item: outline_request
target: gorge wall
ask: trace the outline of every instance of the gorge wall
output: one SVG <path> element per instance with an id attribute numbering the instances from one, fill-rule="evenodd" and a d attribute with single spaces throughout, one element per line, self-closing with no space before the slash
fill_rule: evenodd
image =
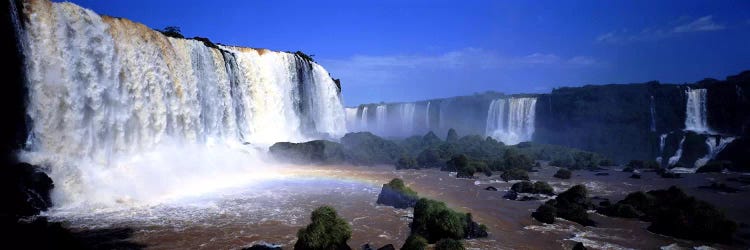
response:
<path id="1" fill-rule="evenodd" d="M 491 92 L 469 96 L 421 101 L 413 103 L 377 104 L 368 104 L 346 109 L 349 130 L 368 130 L 383 136 L 405 136 L 423 134 L 430 129 L 443 136 L 448 128 L 454 127 L 461 135 L 474 134 L 489 136 L 509 144 L 514 144 L 523 141 L 563 145 L 600 153 L 623 164 L 632 159 L 656 160 L 665 165 L 689 172 L 695 170 L 695 166 L 705 164 L 708 159 L 716 157 L 722 149 L 740 141 L 734 139 L 748 136 L 750 128 L 750 96 L 745 90 L 750 89 L 750 72 L 745 72 L 722 81 L 710 79 L 691 84 L 664 84 L 657 82 L 629 84 L 591 85 L 580 87 L 566 87 L 555 89 L 550 93 L 529 95 L 507 95 Z M 379 129 L 371 129 L 373 121 L 379 118 L 370 112 L 378 106 L 387 107 Z M 416 113 L 401 112 L 400 106 L 416 105 Z M 404 119 L 414 123 L 413 129 L 403 130 Z M 429 104 L 429 112 L 424 111 Z"/>

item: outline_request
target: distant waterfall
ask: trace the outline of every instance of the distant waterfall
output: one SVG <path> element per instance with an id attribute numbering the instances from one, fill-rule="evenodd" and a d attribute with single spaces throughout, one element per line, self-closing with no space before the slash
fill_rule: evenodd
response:
<path id="1" fill-rule="evenodd" d="M 708 132 L 709 130 L 707 123 L 707 109 L 706 105 L 707 95 L 707 89 L 687 89 L 687 95 L 688 97 L 686 105 L 686 112 L 685 129 L 687 130 L 699 132 Z"/>
<path id="2" fill-rule="evenodd" d="M 388 122 L 387 119 L 387 106 L 385 105 L 378 105 L 376 108 L 376 120 L 377 132 L 382 134 L 386 132 L 386 127 Z"/>
<path id="3" fill-rule="evenodd" d="M 663 164 L 662 161 L 662 155 L 664 150 L 666 139 L 668 135 L 668 133 L 664 133 L 666 134 L 661 134 L 659 138 L 659 150 L 658 155 L 659 155 L 656 159 L 656 160 L 659 164 Z"/>
<path id="4" fill-rule="evenodd" d="M 656 125 L 655 112 L 656 114 L 655 108 L 655 104 L 653 95 L 651 96 L 650 97 L 650 128 L 651 132 L 656 132 Z"/>
<path id="5" fill-rule="evenodd" d="M 405 136 L 409 136 L 413 134 L 414 128 L 414 124 L 415 116 L 414 118 L 415 108 L 415 103 L 403 103 L 399 105 L 399 114 L 401 123 L 402 135 Z"/>
<path id="6" fill-rule="evenodd" d="M 357 116 L 358 110 L 358 108 L 352 108 L 347 107 L 345 109 L 346 127 L 348 132 L 357 131 L 360 129 L 358 124 L 360 120 L 361 119 Z"/>
<path id="7" fill-rule="evenodd" d="M 143 25 L 126 19 L 103 16 L 70 3 L 52 3 L 45 1 L 24 1 L 24 31 L 18 31 L 27 63 L 28 115 L 31 121 L 29 143 L 21 156 L 24 161 L 47 166 L 56 186 L 53 195 L 56 204 L 64 206 L 83 203 L 112 204 L 162 199 L 180 192 L 192 192 L 184 184 L 207 188 L 224 185 L 263 165 L 248 162 L 248 153 L 278 141 L 301 141 L 322 135 L 341 136 L 346 132 L 345 114 L 339 89 L 324 68 L 295 54 L 231 46 L 208 46 L 200 41 L 167 37 Z"/>
<path id="8" fill-rule="evenodd" d="M 523 98 L 497 99 L 492 102 L 488 111 L 487 122 L 487 135 L 510 145 L 517 144 L 521 142 L 531 140 L 535 129 L 534 125 L 535 119 L 535 112 L 537 99 L 530 97 L 521 97 Z"/>
<path id="9" fill-rule="evenodd" d="M 429 131 L 431 129 L 430 122 L 430 106 L 431 102 L 428 101 L 426 106 L 425 113 L 425 128 Z"/>
<path id="10" fill-rule="evenodd" d="M 367 130 L 369 129 L 368 116 L 368 106 L 364 106 L 362 109 L 362 111 L 359 125 L 359 129 L 362 130 Z"/>

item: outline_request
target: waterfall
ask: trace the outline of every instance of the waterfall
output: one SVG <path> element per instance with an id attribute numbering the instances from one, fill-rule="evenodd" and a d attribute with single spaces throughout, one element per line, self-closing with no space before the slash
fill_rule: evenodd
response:
<path id="1" fill-rule="evenodd" d="M 358 131 L 359 129 L 358 125 L 359 119 L 357 116 L 358 108 L 354 108 L 346 107 L 345 109 L 346 125 L 347 131 Z"/>
<path id="2" fill-rule="evenodd" d="M 535 112 L 537 99 L 532 97 L 520 97 L 522 98 L 498 99 L 493 101 L 490 105 L 487 118 L 487 136 L 490 136 L 507 144 L 512 145 L 531 140 L 535 129 Z M 507 115 L 505 112 L 507 105 Z"/>
<path id="3" fill-rule="evenodd" d="M 409 136 L 413 134 L 414 128 L 414 124 L 415 116 L 414 118 L 415 107 L 415 103 L 403 103 L 399 105 L 399 112 L 401 124 L 402 134 L 404 136 Z"/>
<path id="4" fill-rule="evenodd" d="M 431 127 L 430 124 L 430 106 L 431 102 L 428 101 L 426 106 L 425 113 L 425 127 L 427 131 L 429 131 Z"/>
<path id="5" fill-rule="evenodd" d="M 729 144 L 734 141 L 735 137 L 729 137 L 719 138 L 718 143 L 716 138 L 721 136 L 710 136 L 706 139 L 706 143 L 709 149 L 707 154 L 703 157 L 697 160 L 694 166 L 696 171 L 700 167 L 704 166 L 707 162 L 715 157 L 719 153 Z"/>
<path id="6" fill-rule="evenodd" d="M 378 105 L 376 108 L 376 120 L 377 132 L 383 135 L 386 133 L 387 117 L 387 106 L 385 105 Z"/>
<path id="7" fill-rule="evenodd" d="M 485 134 L 490 135 L 496 131 L 506 131 L 505 120 L 505 108 L 506 104 L 505 99 L 496 99 L 491 102 L 488 112 L 487 117 Z"/>
<path id="8" fill-rule="evenodd" d="M 659 138 L 659 146 L 658 157 L 657 155 L 656 160 L 659 164 L 663 164 L 662 161 L 662 157 L 665 145 L 666 139 L 668 135 L 668 133 L 664 133 L 666 134 L 661 134 Z"/>
<path id="9" fill-rule="evenodd" d="M 684 135 L 683 137 L 680 141 L 678 147 L 678 149 L 674 155 L 668 159 L 668 165 L 670 166 L 674 165 L 679 161 L 682 156 L 682 150 L 684 142 L 686 137 Z"/>
<path id="10" fill-rule="evenodd" d="M 656 127 L 655 112 L 656 114 L 655 108 L 654 97 L 652 96 L 654 95 L 650 96 L 650 128 L 651 132 L 656 132 Z"/>
<path id="11" fill-rule="evenodd" d="M 52 3 L 45 1 L 26 1 L 24 9 L 25 30 L 19 32 L 26 59 L 28 98 L 27 114 L 30 119 L 29 143 L 20 157 L 29 163 L 47 166 L 56 186 L 52 197 L 57 206 L 72 206 L 86 204 L 112 205 L 133 202 L 148 202 L 201 191 L 183 187 L 184 183 L 207 190 L 252 178 L 263 165 L 255 149 L 279 141 L 302 141 L 317 135 L 342 136 L 346 131 L 345 115 L 339 89 L 323 67 L 293 54 L 266 50 L 227 46 L 209 47 L 200 41 L 167 37 L 141 24 L 120 18 L 102 17 L 93 12 L 70 3 Z M 249 162 L 248 157 L 260 162 Z"/>
<path id="12" fill-rule="evenodd" d="M 706 106 L 707 94 L 707 89 L 688 89 L 686 93 L 688 97 L 686 105 L 686 112 L 685 129 L 688 130 L 698 132 L 708 132 L 709 130 L 707 123 L 707 110 Z"/>
<path id="13" fill-rule="evenodd" d="M 360 121 L 360 125 L 359 123 L 360 128 L 358 129 L 363 130 L 368 130 L 369 126 L 368 119 L 368 106 L 363 106 Z"/>

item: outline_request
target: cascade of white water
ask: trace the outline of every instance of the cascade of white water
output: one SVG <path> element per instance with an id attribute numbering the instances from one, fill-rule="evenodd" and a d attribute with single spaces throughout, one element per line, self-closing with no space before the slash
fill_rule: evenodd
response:
<path id="1" fill-rule="evenodd" d="M 686 113 L 685 128 L 687 130 L 699 132 L 709 132 L 707 121 L 707 109 L 706 104 L 707 96 L 707 89 L 688 89 L 686 93 L 687 93 Z"/>
<path id="2" fill-rule="evenodd" d="M 376 122 L 377 132 L 382 135 L 386 133 L 387 119 L 387 106 L 385 105 L 378 105 L 376 108 Z"/>
<path id="3" fill-rule="evenodd" d="M 726 137 L 720 138 L 717 143 L 716 136 L 710 136 L 706 139 L 706 143 L 709 149 L 707 154 L 703 157 L 697 160 L 694 165 L 695 171 L 698 168 L 703 166 L 709 161 L 715 157 L 729 144 L 735 140 L 735 137 Z"/>
<path id="4" fill-rule="evenodd" d="M 399 112 L 401 124 L 401 128 L 402 136 L 408 136 L 412 135 L 414 130 L 415 110 L 415 103 L 402 103 L 399 107 Z"/>
<path id="5" fill-rule="evenodd" d="M 368 106 L 363 106 L 360 121 L 360 125 L 359 125 L 361 130 L 368 130 L 370 126 L 369 127 L 368 118 Z"/>
<path id="6" fill-rule="evenodd" d="M 425 110 L 425 127 L 428 131 L 431 129 L 430 122 L 430 106 L 431 102 L 428 101 Z"/>
<path id="7" fill-rule="evenodd" d="M 523 97 L 521 98 L 511 98 L 506 100 L 500 99 L 493 101 L 490 105 L 487 121 L 487 135 L 510 145 L 517 144 L 524 141 L 531 141 L 535 128 L 535 112 L 537 99 L 532 97 Z M 505 114 L 505 109 L 507 101 L 507 114 Z"/>
<path id="8" fill-rule="evenodd" d="M 666 134 L 661 134 L 659 138 L 659 151 L 658 155 L 659 155 L 656 159 L 656 161 L 660 164 L 662 164 L 662 156 L 665 145 L 666 139 L 668 135 L 668 133 L 664 133 Z"/>
<path id="9" fill-rule="evenodd" d="M 656 114 L 655 108 L 655 104 L 654 97 L 652 96 L 650 96 L 650 128 L 651 132 L 656 132 L 656 127 L 655 112 Z"/>
<path id="10" fill-rule="evenodd" d="M 24 161 L 49 167 L 49 173 L 55 183 L 53 198 L 57 206 L 73 206 L 85 204 L 107 205 L 156 201 L 196 191 L 185 188 L 179 183 L 189 183 L 207 190 L 232 183 L 233 178 L 248 177 L 241 173 L 257 173 L 247 159 L 259 159 L 252 145 L 265 146 L 278 141 L 297 141 L 309 139 L 308 135 L 323 134 L 341 137 L 346 131 L 345 115 L 338 88 L 323 67 L 293 54 L 229 46 L 209 47 L 199 41 L 167 37 L 143 25 L 119 18 L 101 17 L 93 12 L 70 3 L 52 3 L 45 1 L 25 1 L 24 5 L 25 29 L 19 32 L 27 62 L 28 114 L 31 121 L 29 144 L 21 156 Z"/>
<path id="11" fill-rule="evenodd" d="M 676 151 L 675 155 L 674 155 L 668 159 L 668 165 L 672 166 L 673 165 L 674 165 L 679 161 L 682 156 L 682 150 L 685 139 L 684 135 L 683 138 L 680 140 L 677 151 Z"/>
<path id="12" fill-rule="evenodd" d="M 496 131 L 506 131 L 505 118 L 505 109 L 506 103 L 505 99 L 497 99 L 492 101 L 488 110 L 486 125 L 486 129 L 485 134 L 490 135 Z"/>
<path id="13" fill-rule="evenodd" d="M 347 131 L 353 132 L 354 131 L 359 131 L 359 126 L 358 122 L 360 121 L 359 117 L 357 116 L 358 108 L 354 108 L 346 107 L 345 109 L 346 123 Z"/>

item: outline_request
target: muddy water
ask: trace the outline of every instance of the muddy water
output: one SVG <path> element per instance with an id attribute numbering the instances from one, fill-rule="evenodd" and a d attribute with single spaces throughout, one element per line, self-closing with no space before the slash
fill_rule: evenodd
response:
<path id="1" fill-rule="evenodd" d="M 490 236 L 485 239 L 468 240 L 464 243 L 468 248 L 481 249 L 569 249 L 575 241 L 582 242 L 591 249 L 656 249 L 663 246 L 696 247 L 704 244 L 653 234 L 646 230 L 648 223 L 631 220 L 605 217 L 594 213 L 590 217 L 598 223 L 598 227 L 585 227 L 562 220 L 552 225 L 544 225 L 533 220 L 529 214 L 544 201 L 512 201 L 501 198 L 512 183 L 500 181 L 499 176 L 483 177 L 474 180 L 454 178 L 447 173 L 434 170 L 395 170 L 389 166 L 370 167 L 350 166 L 291 166 L 280 171 L 284 177 L 198 197 L 191 197 L 161 205 L 80 213 L 60 211 L 52 214 L 53 219 L 66 222 L 69 227 L 78 230 L 118 227 L 129 227 L 134 229 L 133 241 L 145 244 L 154 249 L 194 248 L 213 249 L 235 249 L 263 242 L 279 244 L 290 250 L 296 239 L 297 230 L 309 223 L 309 213 L 320 205 L 331 205 L 352 224 L 353 234 L 349 245 L 356 249 L 367 242 L 379 246 L 392 243 L 398 248 L 408 236 L 411 210 L 401 210 L 375 204 L 381 185 L 394 177 L 400 177 L 422 196 L 444 201 L 453 209 L 472 213 L 475 220 L 488 226 Z M 585 184 L 593 196 L 607 197 L 615 201 L 636 190 L 648 190 L 676 185 L 681 186 L 688 193 L 715 204 L 722 209 L 732 218 L 741 222 L 750 223 L 749 215 L 744 212 L 750 205 L 747 199 L 747 187 L 742 187 L 743 191 L 732 194 L 725 194 L 696 187 L 708 184 L 710 180 L 722 180 L 735 175 L 719 174 L 694 174 L 681 179 L 662 179 L 651 173 L 644 173 L 641 180 L 628 179 L 629 174 L 615 171 L 606 171 L 610 176 L 598 176 L 591 172 L 583 171 L 574 172 L 573 179 L 563 181 L 551 178 L 557 168 L 545 166 L 540 172 L 530 173 L 531 179 L 548 181 L 558 192 L 576 184 Z M 741 248 L 737 246 L 712 245 L 720 249 Z M 501 191 L 485 191 L 486 186 L 494 186 Z M 741 186 L 737 183 L 725 182 L 734 186 Z"/>

